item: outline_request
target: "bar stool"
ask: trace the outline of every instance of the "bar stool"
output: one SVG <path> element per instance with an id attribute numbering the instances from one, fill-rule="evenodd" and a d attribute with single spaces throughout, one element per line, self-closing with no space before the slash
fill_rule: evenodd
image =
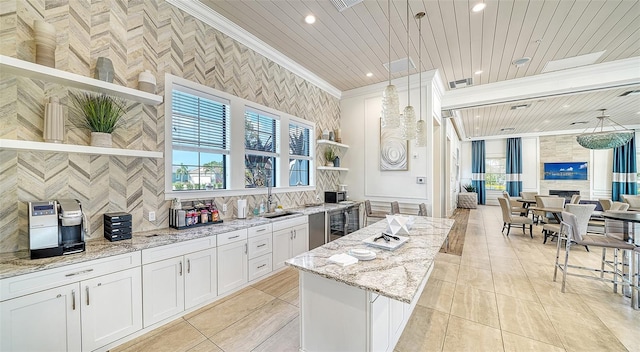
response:
<path id="1" fill-rule="evenodd" d="M 368 219 L 371 218 L 375 218 L 382 219 L 386 218 L 386 213 L 379 211 L 372 211 L 372 209 L 371 204 L 369 200 L 365 200 L 365 208 L 364 221 L 364 225 L 367 226 L 368 224 Z"/>
<path id="2" fill-rule="evenodd" d="M 400 204 L 396 201 L 392 201 L 394 202 L 391 202 L 391 214 L 400 214 L 399 205 Z"/>
<path id="3" fill-rule="evenodd" d="M 420 203 L 419 205 L 419 209 L 418 216 L 428 216 L 427 213 L 427 208 L 425 203 Z"/>

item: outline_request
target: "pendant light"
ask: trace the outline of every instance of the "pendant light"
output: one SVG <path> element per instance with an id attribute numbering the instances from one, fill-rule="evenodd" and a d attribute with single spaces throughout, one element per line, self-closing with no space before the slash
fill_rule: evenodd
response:
<path id="1" fill-rule="evenodd" d="M 421 49 L 422 37 L 421 22 L 422 18 L 426 15 L 425 12 L 420 12 L 415 15 L 415 17 L 418 21 L 419 29 L 419 64 L 418 68 L 419 72 L 419 119 L 416 124 L 416 146 L 421 147 L 426 146 L 427 138 L 426 122 L 422 118 L 422 100 L 423 100 L 421 91 L 422 83 L 422 58 Z"/>
<path id="2" fill-rule="evenodd" d="M 598 123 L 591 133 L 585 133 L 586 131 L 576 137 L 577 142 L 583 147 L 589 149 L 612 149 L 627 144 L 633 137 L 635 131 L 628 129 L 614 121 L 607 115 L 605 113 L 607 109 L 600 109 L 601 113 L 601 116 L 597 116 L 598 120 Z M 605 120 L 612 122 L 614 130 L 608 131 L 604 131 Z"/>
<path id="3" fill-rule="evenodd" d="M 416 138 L 416 124 L 415 111 L 413 107 L 410 103 L 410 37 L 409 33 L 410 25 L 410 21 L 409 0 L 407 0 L 407 69 L 407 98 L 408 100 L 407 105 L 404 109 L 403 116 L 401 123 L 401 139 L 411 140 Z"/>
<path id="4" fill-rule="evenodd" d="M 395 86 L 391 84 L 391 22 L 391 12 L 390 8 L 391 0 L 388 0 L 388 12 L 389 20 L 388 29 L 389 33 L 388 42 L 388 52 L 389 64 L 388 71 L 389 83 L 383 93 L 381 117 L 382 118 L 381 127 L 387 129 L 396 128 L 400 126 L 399 109 L 399 103 L 398 94 Z"/>

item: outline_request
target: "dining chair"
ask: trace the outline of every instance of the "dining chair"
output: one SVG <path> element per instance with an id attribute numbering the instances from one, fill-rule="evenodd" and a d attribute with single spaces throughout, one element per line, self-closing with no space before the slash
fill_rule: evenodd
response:
<path id="1" fill-rule="evenodd" d="M 562 221 L 558 239 L 553 281 L 556 281 L 558 268 L 562 271 L 562 281 L 561 292 L 565 293 L 566 279 L 567 275 L 576 276 L 589 279 L 598 280 L 615 284 L 621 283 L 630 287 L 632 284 L 630 278 L 626 278 L 618 267 L 619 263 L 616 255 L 614 258 L 613 271 L 605 270 L 605 263 L 604 258 L 607 248 L 614 249 L 615 253 L 619 250 L 634 250 L 634 245 L 611 237 L 595 235 L 583 235 L 580 233 L 577 218 L 574 214 L 566 211 L 562 213 Z M 580 245 L 603 248 L 603 259 L 599 269 L 577 265 L 569 264 L 570 251 L 573 245 Z M 600 276 L 586 275 L 568 272 L 569 268 L 592 272 L 597 272 L 601 274 Z M 560 249 L 562 240 L 566 240 L 565 249 L 565 256 L 563 264 L 559 262 Z M 634 272 L 635 264 L 635 260 L 630 265 L 629 272 Z M 611 274 L 612 278 L 605 277 L 604 274 Z"/>
<path id="2" fill-rule="evenodd" d="M 611 199 L 598 199 L 599 202 L 604 212 L 605 211 L 610 210 L 611 207 L 613 202 L 612 201 Z"/>
<path id="3" fill-rule="evenodd" d="M 586 234 L 590 219 L 596 206 L 595 204 L 567 204 L 564 209 L 568 212 L 574 214 L 576 217 L 578 226 L 577 228 L 580 234 L 584 235 Z M 543 244 L 545 244 L 548 238 L 552 238 L 557 237 L 557 235 L 560 231 L 561 224 L 556 224 L 548 223 L 543 225 L 543 231 L 544 237 Z M 589 250 L 587 246 L 587 251 Z"/>
<path id="4" fill-rule="evenodd" d="M 529 211 L 525 208 L 523 203 L 519 202 L 511 197 L 507 191 L 503 191 L 503 196 L 506 200 L 507 199 L 509 206 L 510 204 L 511 212 L 517 214 L 526 215 Z"/>
<path id="5" fill-rule="evenodd" d="M 565 202 L 565 198 L 561 197 L 542 197 L 541 199 L 543 208 L 564 208 Z M 543 219 L 542 219 L 544 223 L 559 223 L 555 218 L 552 213 L 545 212 Z"/>
<path id="6" fill-rule="evenodd" d="M 365 210 L 364 223 L 366 227 L 368 224 L 368 219 L 371 218 L 383 219 L 385 218 L 387 214 L 383 212 L 379 211 L 372 211 L 371 203 L 369 200 L 365 200 Z"/>
<path id="7" fill-rule="evenodd" d="M 400 212 L 399 203 L 397 201 L 393 201 L 392 203 L 391 201 L 391 214 L 400 214 Z"/>
<path id="8" fill-rule="evenodd" d="M 621 195 L 621 197 L 624 202 L 629 204 L 629 210 L 636 211 L 640 211 L 640 195 L 632 195 L 625 194 Z"/>
<path id="9" fill-rule="evenodd" d="M 520 192 L 520 195 L 523 200 L 527 200 L 531 201 L 535 200 L 535 196 L 538 195 L 538 192 Z"/>
<path id="10" fill-rule="evenodd" d="M 573 194 L 571 198 L 569 203 L 572 204 L 579 204 L 581 197 L 581 196 L 577 194 Z"/>
<path id="11" fill-rule="evenodd" d="M 537 224 L 542 221 L 542 220 L 546 215 L 547 214 L 543 211 L 534 209 L 532 215 L 533 213 L 532 217 L 535 223 Z M 536 201 L 536 208 L 541 208 L 543 207 L 542 198 L 546 197 L 547 196 L 539 195 L 535 195 L 534 197 Z"/>
<path id="12" fill-rule="evenodd" d="M 611 206 L 609 210 L 612 211 L 627 211 L 630 207 L 630 206 L 628 203 L 620 202 L 615 201 L 617 202 L 612 202 Z"/>
<path id="13" fill-rule="evenodd" d="M 428 216 L 427 213 L 427 208 L 425 203 L 420 203 L 419 205 L 419 209 L 418 216 Z"/>
<path id="14" fill-rule="evenodd" d="M 512 213 L 511 208 L 506 198 L 498 197 L 498 200 L 501 208 L 503 220 L 502 234 L 507 227 L 507 236 L 509 236 L 510 229 L 512 224 L 518 225 L 522 225 L 523 235 L 525 232 L 525 225 L 529 224 L 529 229 L 531 238 L 533 238 L 532 231 L 532 227 L 533 221 L 529 217 L 515 214 Z"/>

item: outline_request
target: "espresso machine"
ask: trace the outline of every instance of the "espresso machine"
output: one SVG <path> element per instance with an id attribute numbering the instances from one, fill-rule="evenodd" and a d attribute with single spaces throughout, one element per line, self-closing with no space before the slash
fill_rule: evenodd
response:
<path id="1" fill-rule="evenodd" d="M 85 224 L 81 204 L 78 200 L 70 199 L 61 199 L 52 201 L 32 202 L 28 202 L 29 243 L 30 255 L 31 259 L 44 258 L 82 252 L 85 250 Z"/>

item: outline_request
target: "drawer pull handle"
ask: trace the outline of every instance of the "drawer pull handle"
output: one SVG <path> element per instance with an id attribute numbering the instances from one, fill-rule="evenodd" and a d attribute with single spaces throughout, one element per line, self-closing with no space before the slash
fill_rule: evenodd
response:
<path id="1" fill-rule="evenodd" d="M 248 245 L 249 244 L 245 243 L 245 254 L 249 253 L 248 252 Z"/>
<path id="2" fill-rule="evenodd" d="M 78 271 L 80 272 L 71 273 L 64 275 L 67 277 L 69 277 L 82 274 L 88 273 L 93 271 L 95 269 L 86 269 L 88 270 Z"/>
<path id="3" fill-rule="evenodd" d="M 75 310 L 76 308 L 75 290 L 72 290 L 71 294 L 72 296 L 72 310 Z"/>
<path id="4" fill-rule="evenodd" d="M 183 272 L 182 260 L 181 262 L 180 260 L 179 265 L 179 276 L 182 276 Z"/>
<path id="5" fill-rule="evenodd" d="M 266 228 L 261 228 L 263 229 L 256 230 L 256 232 L 262 232 L 266 230 Z"/>
<path id="6" fill-rule="evenodd" d="M 187 259 L 187 273 L 190 273 L 190 259 Z"/>
<path id="7" fill-rule="evenodd" d="M 266 246 L 266 244 L 261 244 L 256 246 L 258 247 L 258 248 Z"/>
<path id="8" fill-rule="evenodd" d="M 238 235 L 230 237 L 227 239 L 232 239 L 237 238 L 240 236 Z"/>
<path id="9" fill-rule="evenodd" d="M 258 269 L 262 268 L 266 266 L 266 264 L 263 264 L 257 267 Z"/>
<path id="10" fill-rule="evenodd" d="M 89 286 L 86 286 L 86 305 L 89 306 L 90 302 L 89 290 Z"/>

